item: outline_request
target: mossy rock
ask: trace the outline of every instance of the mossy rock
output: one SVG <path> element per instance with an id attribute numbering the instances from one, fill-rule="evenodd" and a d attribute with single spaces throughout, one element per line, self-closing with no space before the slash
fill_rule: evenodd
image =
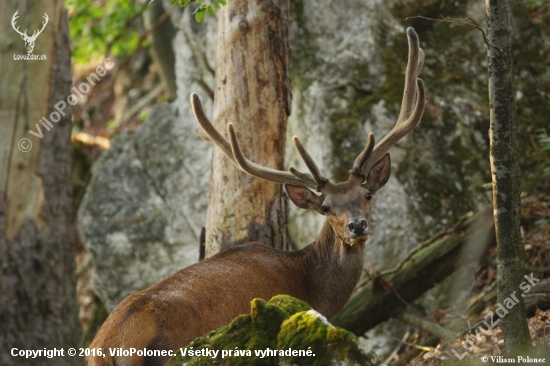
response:
<path id="1" fill-rule="evenodd" d="M 313 310 L 296 313 L 284 321 L 279 332 L 277 345 L 279 350 L 311 350 L 312 357 L 288 356 L 279 357 L 280 365 L 310 365 L 314 366 L 329 365 L 376 365 L 380 363 L 376 356 L 361 349 L 357 337 L 343 328 L 339 328 L 330 324 L 324 316 Z"/>
<path id="2" fill-rule="evenodd" d="M 181 355 L 179 349 L 176 356 L 167 363 L 168 366 L 185 365 L 191 366 L 216 365 L 268 365 L 322 365 L 339 364 L 343 362 L 347 365 L 374 365 L 375 356 L 362 352 L 359 348 L 357 338 L 349 332 L 331 325 L 319 314 L 311 309 L 307 303 L 287 295 L 277 295 L 268 302 L 261 299 L 251 300 L 251 314 L 238 316 L 228 325 L 218 329 L 203 337 L 198 338 L 182 349 L 193 351 L 207 350 L 211 352 L 209 356 Z M 217 356 L 212 358 L 214 349 L 218 351 Z M 224 358 L 221 354 L 225 351 Z M 234 355 L 237 350 L 238 356 Z M 296 355 L 301 352 L 301 356 Z"/>

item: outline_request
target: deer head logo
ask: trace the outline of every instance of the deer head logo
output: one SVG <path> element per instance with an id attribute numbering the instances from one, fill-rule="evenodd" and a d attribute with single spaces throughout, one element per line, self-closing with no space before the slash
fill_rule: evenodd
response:
<path id="1" fill-rule="evenodd" d="M 17 10 L 12 19 L 11 24 L 13 28 L 16 32 L 20 34 L 25 43 L 25 49 L 28 54 L 32 53 L 37 38 L 41 33 L 44 29 L 47 24 L 49 19 L 46 12 L 44 16 L 45 21 L 43 23 L 42 29 L 39 31 L 35 29 L 31 37 L 28 35 L 26 30 L 23 32 L 19 31 L 19 25 L 16 29 L 16 20 L 19 16 Z"/>

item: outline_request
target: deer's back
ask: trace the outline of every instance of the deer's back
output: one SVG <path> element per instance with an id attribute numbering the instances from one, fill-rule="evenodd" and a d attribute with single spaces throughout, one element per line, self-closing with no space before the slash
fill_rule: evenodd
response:
<path id="1" fill-rule="evenodd" d="M 116 306 L 97 335 L 90 347 L 101 348 L 108 356 L 90 361 L 90 365 L 127 365 L 162 365 L 167 361 L 168 357 L 156 359 L 123 357 L 110 360 L 109 349 L 121 348 L 126 351 L 132 348 L 154 350 L 170 350 L 186 345 L 192 340 L 224 325 L 240 314 L 250 313 L 250 300 L 254 298 L 269 299 L 278 294 L 289 294 L 308 302 L 307 288 L 299 257 L 301 252 L 284 252 L 259 244 L 245 244 L 227 250 L 202 262 L 180 270 L 156 285 L 129 296 Z"/>

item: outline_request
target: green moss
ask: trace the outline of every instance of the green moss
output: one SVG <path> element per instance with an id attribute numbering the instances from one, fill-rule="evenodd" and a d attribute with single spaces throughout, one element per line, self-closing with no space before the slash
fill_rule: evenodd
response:
<path id="1" fill-rule="evenodd" d="M 278 295 L 270 299 L 269 303 L 278 307 L 282 310 L 286 312 L 289 316 L 298 312 L 310 310 L 312 308 L 305 302 L 287 295 Z"/>
<path id="2" fill-rule="evenodd" d="M 211 365 L 276 365 L 276 358 L 256 358 L 253 350 L 276 349 L 276 338 L 283 320 L 287 318 L 288 314 L 278 306 L 261 299 L 254 299 L 251 303 L 251 314 L 238 316 L 227 326 L 214 331 L 207 336 L 198 338 L 190 343 L 187 347 L 194 350 L 206 349 L 213 350 L 220 350 L 220 354 L 215 358 L 204 356 L 194 357 L 178 355 L 170 364 L 177 365 L 173 362 L 186 362 L 188 366 Z M 221 350 L 249 350 L 250 357 L 246 356 L 230 357 L 221 358 Z"/>
<path id="3" fill-rule="evenodd" d="M 182 356 L 178 350 L 178 356 L 172 358 L 167 365 L 172 366 L 185 364 L 190 366 L 207 365 L 278 365 L 282 362 L 290 362 L 297 365 L 329 365 L 336 361 L 346 361 L 350 364 L 367 365 L 374 364 L 375 356 L 365 353 L 359 349 L 357 339 L 353 334 L 324 322 L 311 311 L 308 304 L 287 295 L 279 295 L 274 297 L 268 302 L 261 299 L 254 299 L 251 303 L 251 314 L 238 316 L 235 320 L 228 325 L 212 332 L 207 336 L 198 338 L 183 349 L 196 351 L 201 349 L 210 350 L 219 350 L 217 357 L 207 356 Z M 311 354 L 318 352 L 315 356 L 292 356 L 292 350 L 306 352 L 309 348 Z M 238 351 L 247 355 L 221 357 L 223 351 Z M 269 349 L 274 353 L 270 355 L 257 355 L 255 351 L 265 351 Z M 362 362 L 366 360 L 370 363 Z"/>
<path id="4" fill-rule="evenodd" d="M 278 349 L 309 350 L 316 356 L 311 357 L 285 356 L 280 359 L 285 363 L 295 365 L 309 365 L 318 366 L 330 364 L 333 362 L 346 362 L 347 365 L 372 365 L 378 363 L 376 356 L 363 352 L 359 347 L 358 339 L 351 333 L 341 328 L 335 327 L 328 323 L 326 319 L 319 314 L 313 311 L 304 311 L 295 314 L 283 322 L 278 338 Z"/>

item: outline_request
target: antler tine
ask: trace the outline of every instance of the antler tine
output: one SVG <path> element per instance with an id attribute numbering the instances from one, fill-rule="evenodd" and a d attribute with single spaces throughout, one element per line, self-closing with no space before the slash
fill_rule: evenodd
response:
<path id="1" fill-rule="evenodd" d="M 196 93 L 192 93 L 190 98 L 193 112 L 198 123 L 197 130 L 199 136 L 205 140 L 216 144 L 234 164 L 238 166 L 232 155 L 232 150 L 229 141 L 218 132 L 204 111 L 200 98 Z"/>
<path id="2" fill-rule="evenodd" d="M 232 124 L 228 124 L 228 130 L 231 142 L 229 141 L 219 133 L 205 113 L 200 99 L 196 93 L 192 93 L 190 97 L 193 111 L 199 125 L 197 129 L 198 134 L 205 140 L 210 142 L 221 148 L 225 155 L 237 167 L 247 173 L 254 176 L 274 182 L 283 184 L 288 183 L 315 189 L 317 185 L 313 178 L 308 174 L 300 172 L 295 170 L 292 172 L 281 171 L 264 167 L 248 160 L 241 151 L 236 134 L 235 130 Z"/>
<path id="3" fill-rule="evenodd" d="M 374 148 L 375 142 L 374 133 L 369 133 L 366 146 L 356 159 L 351 170 L 350 169 L 350 174 L 357 176 L 364 176 L 362 168 L 371 154 Z"/>
<path id="4" fill-rule="evenodd" d="M 410 26 L 407 30 L 408 44 L 409 48 L 408 61 L 405 76 L 405 84 L 400 114 L 397 123 L 402 123 L 409 116 L 413 109 L 416 93 L 416 81 L 424 60 L 424 55 L 419 46 L 419 40 L 415 30 Z"/>
<path id="5" fill-rule="evenodd" d="M 43 22 L 43 26 L 42 28 L 39 32 L 39 34 L 43 31 L 47 24 L 49 20 L 49 18 L 47 14 L 45 13 L 43 17 L 46 20 Z"/>
<path id="6" fill-rule="evenodd" d="M 315 188 L 319 191 L 324 184 L 328 182 L 328 179 L 321 174 L 318 167 L 310 155 L 307 151 L 303 146 L 297 136 L 293 136 L 292 140 L 295 147 L 298 152 L 304 161 L 317 185 Z"/>
<path id="7" fill-rule="evenodd" d="M 363 174 L 367 175 L 373 165 L 377 162 L 403 137 L 416 127 L 423 115 L 425 104 L 425 91 L 423 81 L 417 77 L 424 63 L 424 53 L 419 46 L 418 36 L 412 27 L 408 27 L 407 33 L 409 48 L 409 56 L 405 76 L 405 84 L 401 109 L 396 124 L 388 134 L 376 144 L 370 156 L 366 159 L 362 169 Z"/>
<path id="8" fill-rule="evenodd" d="M 26 35 L 26 29 L 24 33 L 20 31 L 19 32 L 19 27 L 18 25 L 16 29 L 16 21 L 18 17 L 19 19 L 18 11 L 15 11 L 17 12 L 13 15 L 11 23 L 13 29 L 18 33 L 23 36 L 24 35 Z"/>
<path id="9" fill-rule="evenodd" d="M 285 184 L 288 183 L 313 188 L 317 186 L 315 181 L 311 177 L 306 174 L 299 172 L 299 176 L 296 176 L 291 173 L 268 168 L 254 163 L 247 159 L 242 152 L 233 124 L 229 123 L 227 127 L 230 138 L 230 142 L 233 154 L 234 157 L 239 167 L 245 172 L 253 176 L 277 183 Z"/>

